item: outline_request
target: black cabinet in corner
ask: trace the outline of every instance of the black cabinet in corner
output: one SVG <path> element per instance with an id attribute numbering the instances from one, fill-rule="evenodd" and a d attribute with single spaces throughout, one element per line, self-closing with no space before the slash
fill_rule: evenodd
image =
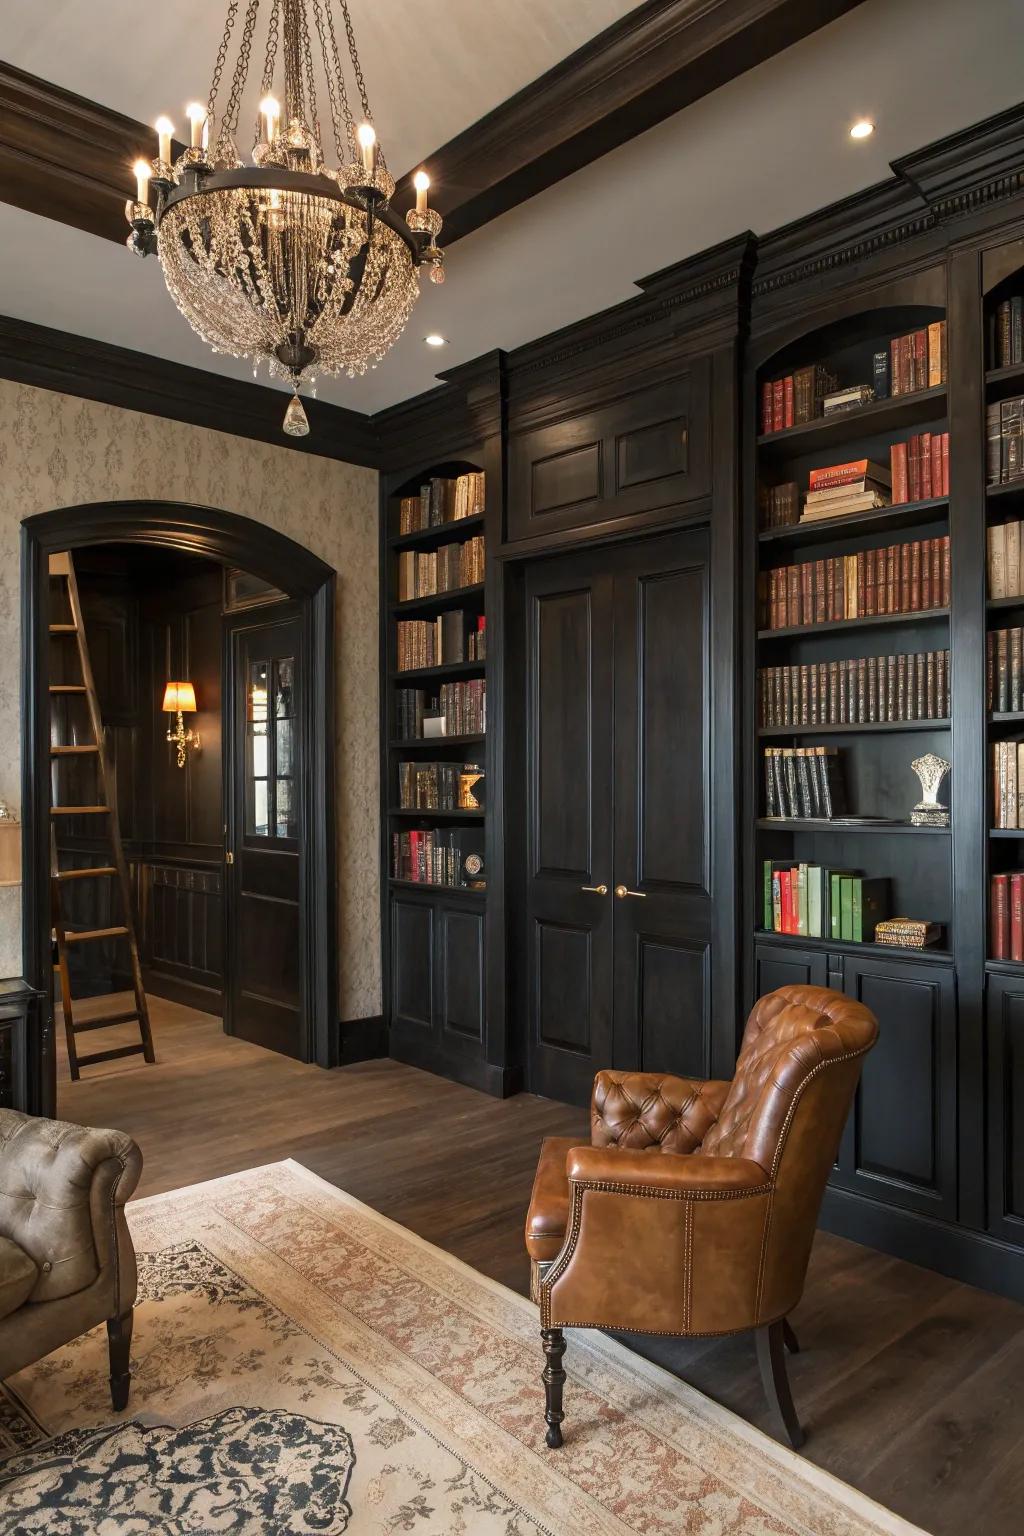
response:
<path id="1" fill-rule="evenodd" d="M 1024 1246 L 1024 975 L 990 974 L 987 987 L 987 1055 L 989 1079 L 988 1106 L 989 1162 L 988 1228 L 995 1237 Z"/>
<path id="2" fill-rule="evenodd" d="M 28 1056 L 30 1031 L 38 1029 L 38 1014 L 42 995 L 19 979 L 2 979 L 0 983 L 0 1108 L 28 1111 L 29 1107 L 27 1095 L 28 1081 Z"/>
<path id="3" fill-rule="evenodd" d="M 755 945 L 755 972 L 756 996 L 760 997 L 783 986 L 800 985 L 828 986 L 828 956 L 824 950 L 802 950 L 796 947 L 787 947 L 771 944 Z"/>
<path id="4" fill-rule="evenodd" d="M 390 917 L 391 948 L 389 1054 L 394 1058 L 492 1092 L 506 1092 L 506 1073 L 485 1060 L 485 909 L 476 893 L 433 890 L 420 893 L 410 890 L 392 891 Z"/>
<path id="5" fill-rule="evenodd" d="M 956 1121 L 957 1021 L 955 979 L 951 965 L 873 954 L 843 957 L 844 992 L 867 1006 L 880 1022 L 879 1040 L 866 1058 L 854 1108 L 846 1126 L 833 1183 L 883 1203 L 947 1219 L 955 1218 L 957 1193 Z"/>

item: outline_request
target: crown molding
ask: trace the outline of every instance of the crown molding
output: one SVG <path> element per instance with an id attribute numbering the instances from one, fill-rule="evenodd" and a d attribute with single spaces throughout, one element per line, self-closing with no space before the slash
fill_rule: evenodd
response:
<path id="1" fill-rule="evenodd" d="M 0 317 L 0 377 L 39 387 L 286 448 L 373 468 L 380 468 L 380 442 L 372 417 L 314 399 L 303 399 L 311 427 L 309 437 L 295 438 L 283 434 L 281 424 L 287 397 L 283 392 L 9 317 Z"/>

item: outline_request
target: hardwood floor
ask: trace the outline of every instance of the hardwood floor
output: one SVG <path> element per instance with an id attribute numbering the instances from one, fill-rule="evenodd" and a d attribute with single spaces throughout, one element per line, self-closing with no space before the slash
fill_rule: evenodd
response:
<path id="1" fill-rule="evenodd" d="M 524 1094 L 503 1102 L 386 1059 L 326 1073 L 223 1035 L 219 1020 L 152 998 L 158 1065 L 133 1058 L 86 1070 L 77 1085 L 61 1073 L 58 1113 L 79 1123 L 120 1126 L 136 1137 L 147 1159 L 138 1195 L 151 1194 L 288 1156 L 480 1270 L 525 1293 L 528 1276 L 521 1231 L 540 1139 L 549 1134 L 588 1136 L 586 1112 Z M 803 1302 L 793 1318 L 802 1352 L 789 1363 L 794 1396 L 809 1436 L 804 1455 L 936 1536 L 984 1535 L 1017 1529 L 1024 1488 L 1024 1308 L 827 1234 L 818 1234 Z M 689 1342 L 637 1337 L 632 1344 L 759 1427 L 768 1428 L 752 1339 Z M 117 1043 L 114 1031 L 96 1031 L 89 1048 Z"/>

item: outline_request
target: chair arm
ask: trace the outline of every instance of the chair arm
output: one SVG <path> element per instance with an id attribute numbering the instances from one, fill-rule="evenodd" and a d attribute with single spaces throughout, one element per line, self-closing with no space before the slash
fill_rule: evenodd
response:
<path id="1" fill-rule="evenodd" d="M 591 1102 L 592 1144 L 599 1147 L 613 1145 L 638 1149 L 653 1146 L 668 1152 L 689 1153 L 697 1150 L 720 1114 L 731 1085 L 726 1081 L 689 1079 L 663 1073 L 603 1071 L 595 1076 Z"/>
<path id="2" fill-rule="evenodd" d="M 0 1111 L 0 1232 L 19 1244 L 40 1268 L 40 1279 L 30 1298 L 34 1301 L 56 1300 L 91 1285 L 105 1269 L 118 1263 L 119 1240 L 125 1236 L 123 1208 L 138 1182 L 143 1162 L 138 1147 L 127 1134 L 23 1115 L 13 1111 Z"/>
<path id="3" fill-rule="evenodd" d="M 748 1159 L 626 1151 L 614 1148 L 575 1148 L 568 1153 L 567 1166 L 571 1192 L 569 1224 L 563 1246 L 539 1285 L 542 1327 L 591 1326 L 617 1330 L 689 1335 L 729 1333 L 758 1325 L 761 1261 L 773 1191 L 771 1178 L 759 1164 Z"/>

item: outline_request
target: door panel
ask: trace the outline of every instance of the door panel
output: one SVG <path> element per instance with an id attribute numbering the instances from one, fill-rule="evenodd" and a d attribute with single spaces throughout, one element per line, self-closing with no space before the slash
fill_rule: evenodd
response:
<path id="1" fill-rule="evenodd" d="M 612 579 L 603 562 L 586 556 L 536 567 L 527 578 L 527 758 L 528 762 L 526 936 L 531 1084 L 540 1094 L 580 1102 L 588 1099 L 595 1063 L 608 1063 L 611 1053 L 612 904 L 610 895 L 612 851 L 611 741 L 612 721 Z M 605 895 L 581 888 L 604 884 Z"/>
<path id="2" fill-rule="evenodd" d="M 482 912 L 466 912 L 443 908 L 439 912 L 441 955 L 441 1017 L 443 1029 L 482 1043 L 484 1015 L 484 917 Z"/>
<path id="3" fill-rule="evenodd" d="M 227 829 L 229 860 L 226 887 L 230 908 L 231 957 L 226 1024 L 228 1032 L 299 1059 L 309 1059 L 309 1043 L 303 1021 L 300 972 L 299 839 L 299 787 L 302 781 L 302 752 L 298 729 L 303 681 L 301 626 L 291 605 L 282 605 L 273 619 L 264 612 L 259 623 L 235 626 L 230 638 L 231 742 Z"/>
<path id="4" fill-rule="evenodd" d="M 800 950 L 799 948 L 772 944 L 755 946 L 755 997 L 759 998 L 783 986 L 794 985 L 811 985 L 825 987 L 829 985 L 827 952 L 820 950 Z"/>
<path id="5" fill-rule="evenodd" d="M 615 702 L 614 725 L 615 797 L 615 1062 L 618 1066 L 705 1075 L 709 1069 L 709 972 L 711 925 L 708 826 L 709 770 L 708 583 L 706 534 L 698 532 L 642 542 L 617 559 L 615 581 Z M 685 992 L 665 1009 L 660 989 L 642 984 L 651 963 L 656 973 L 671 967 Z"/>

